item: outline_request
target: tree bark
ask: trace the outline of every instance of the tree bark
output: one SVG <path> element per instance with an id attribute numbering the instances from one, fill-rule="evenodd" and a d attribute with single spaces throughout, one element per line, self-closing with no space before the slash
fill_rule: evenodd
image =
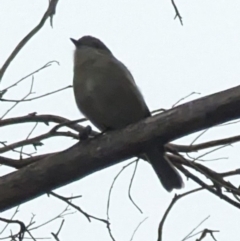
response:
<path id="1" fill-rule="evenodd" d="M 82 178 L 88 175 L 125 160 L 140 153 L 154 140 L 159 141 L 160 145 L 190 134 L 240 117 L 240 86 L 195 100 L 166 111 L 163 113 L 143 120 L 122 130 L 115 131 L 77 144 L 67 150 L 49 156 L 41 160 L 0 178 L 0 211 L 3 211 L 39 196 L 54 189 Z"/>

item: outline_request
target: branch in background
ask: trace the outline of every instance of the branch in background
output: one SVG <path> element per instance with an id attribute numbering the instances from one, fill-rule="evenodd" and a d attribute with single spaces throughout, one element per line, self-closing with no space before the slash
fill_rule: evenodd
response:
<path id="1" fill-rule="evenodd" d="M 37 152 L 31 153 L 29 153 L 17 150 L 13 149 L 11 149 L 11 151 L 19 154 L 21 153 L 22 155 L 26 155 L 28 157 L 33 157 L 31 156 Z M 0 144 L 1 144 L 5 147 L 7 148 L 7 144 L 6 146 L 5 142 L 0 142 Z"/>
<path id="2" fill-rule="evenodd" d="M 6 93 L 8 90 L 16 86 L 24 80 L 27 79 L 27 78 L 32 76 L 42 70 L 51 66 L 52 66 L 53 63 L 57 63 L 59 66 L 59 62 L 54 60 L 52 61 L 50 61 L 43 66 L 27 75 L 22 78 L 13 84 L 9 86 L 2 90 L 0 91 Z"/>
<path id="3" fill-rule="evenodd" d="M 214 186 L 210 186 L 208 185 L 199 178 L 198 177 L 194 175 L 185 168 L 184 167 L 179 165 L 178 168 L 178 169 L 182 171 L 185 175 L 186 176 L 191 179 L 195 182 L 197 183 L 203 188 L 214 194 L 220 198 L 221 199 L 227 202 L 233 206 L 239 209 L 240 209 L 240 203 L 238 202 L 236 202 L 227 196 L 225 195 L 220 191 L 216 188 L 215 190 Z"/>
<path id="4" fill-rule="evenodd" d="M 192 233 L 203 224 L 206 220 L 210 218 L 210 215 L 208 216 L 202 220 L 199 224 L 190 231 L 190 233 L 185 236 L 181 241 L 184 241 L 194 236 L 195 235 L 197 235 Z"/>
<path id="5" fill-rule="evenodd" d="M 31 130 L 28 135 L 27 134 L 26 140 L 29 139 L 29 138 L 33 132 L 36 128 L 38 124 L 38 122 L 36 122 Z M 21 148 L 20 153 L 20 157 L 19 157 L 21 161 L 23 159 L 23 155 L 22 157 L 24 145 L 22 145 Z M 34 145 L 36 151 L 36 149 L 37 149 Z"/>
<path id="6" fill-rule="evenodd" d="M 131 191 L 133 182 L 135 176 L 139 161 L 139 157 L 136 161 L 134 169 L 129 185 L 128 192 L 128 196 L 133 205 L 134 205 L 141 214 L 143 213 L 141 209 L 136 203 L 133 199 L 131 195 Z"/>
<path id="7" fill-rule="evenodd" d="M 178 152 L 196 152 L 200 150 L 202 150 L 208 148 L 214 147 L 222 145 L 229 145 L 233 143 L 238 142 L 240 141 L 240 135 L 236 135 L 236 136 L 226 138 L 215 140 L 210 141 L 198 144 L 192 145 L 187 146 L 187 145 L 170 144 L 167 144 L 167 148 L 169 148 L 169 150 L 173 150 L 172 149 Z"/>
<path id="8" fill-rule="evenodd" d="M 5 145 L 4 147 L 0 148 L 0 153 L 4 153 L 8 151 L 13 150 L 16 148 L 21 147 L 28 145 L 33 145 L 36 150 L 37 146 L 41 146 L 43 145 L 42 140 L 57 136 L 66 137 L 71 137 L 74 139 L 79 140 L 79 134 L 76 134 L 69 131 L 67 132 L 58 132 L 57 130 L 63 127 L 66 127 L 79 122 L 83 120 L 84 119 L 79 119 L 77 120 L 64 122 L 55 126 L 49 131 L 46 133 L 30 139 L 29 136 L 24 140 L 14 143 L 13 143 L 9 145 Z M 34 128 L 34 130 L 36 126 L 38 122 L 37 121 Z M 19 153 L 22 153 L 22 149 L 21 152 Z M 84 130 L 85 129 L 81 130 L 84 131 Z M 31 131 L 30 134 L 32 133 Z"/>
<path id="9" fill-rule="evenodd" d="M 106 224 L 107 226 L 110 225 L 108 221 L 104 219 L 98 218 L 89 214 L 84 211 L 78 206 L 72 203 L 72 199 L 76 199 L 77 198 L 73 196 L 73 198 L 65 197 L 62 196 L 51 191 L 51 192 L 47 193 L 63 201 L 81 213 L 86 217 L 89 222 L 91 222 L 91 219 L 94 219 L 102 222 Z M 79 194 L 77 197 L 81 197 Z"/>
<path id="10" fill-rule="evenodd" d="M 110 224 L 110 202 L 111 198 L 112 190 L 116 181 L 122 172 L 128 167 L 137 161 L 138 160 L 135 160 L 131 162 L 122 167 L 121 169 L 114 178 L 111 185 L 108 193 L 107 208 L 107 213 L 106 211 L 107 219 L 108 223 Z M 108 229 L 108 231 L 110 236 L 112 240 L 115 240 L 112 233 L 110 226 L 109 224 Z"/>
<path id="11" fill-rule="evenodd" d="M 180 156 L 169 155 L 167 156 L 174 164 L 175 162 L 176 167 L 180 170 L 188 177 L 187 173 L 180 168 L 180 164 L 189 167 L 198 172 L 201 174 L 205 175 L 205 177 L 212 181 L 212 182 L 217 190 L 217 191 L 221 192 L 221 188 L 224 188 L 229 191 L 235 194 L 240 196 L 240 192 L 238 188 L 233 185 L 228 181 L 226 181 L 224 180 L 222 175 L 199 163 L 189 161 L 189 160 Z M 181 166 L 182 168 L 184 167 L 182 166 Z M 194 179 L 193 179 L 194 181 L 196 180 Z M 197 182 L 198 184 L 200 183 L 198 182 Z M 194 178 L 196 177 L 195 175 Z"/>
<path id="12" fill-rule="evenodd" d="M 133 240 L 136 233 L 140 227 L 148 218 L 149 217 L 145 217 L 137 226 L 133 232 L 133 233 L 129 241 L 132 241 Z"/>
<path id="13" fill-rule="evenodd" d="M 204 188 L 200 187 L 202 188 L 198 188 L 184 193 L 179 195 L 175 194 L 175 195 L 172 200 L 164 214 L 161 221 L 160 222 L 158 230 L 158 240 L 156 241 L 162 241 L 163 226 L 168 215 L 175 203 L 181 198 L 191 194 L 199 191 L 204 190 Z"/>
<path id="14" fill-rule="evenodd" d="M 236 170 L 225 172 L 219 174 L 223 177 L 233 176 L 236 175 L 240 175 L 240 169 L 236 169 Z"/>
<path id="15" fill-rule="evenodd" d="M 10 108 L 6 111 L 0 119 L 1 120 L 12 110 L 21 102 L 25 99 L 32 94 L 33 94 L 32 89 L 33 91 L 34 78 L 32 75 L 32 80 L 29 92 L 27 92 L 29 93 L 25 95 L 22 99 L 18 101 Z"/>
<path id="16" fill-rule="evenodd" d="M 42 98 L 56 93 L 64 90 L 70 88 L 72 88 L 72 85 L 70 85 L 65 87 L 64 87 L 48 93 L 35 97 L 29 99 L 25 98 L 20 100 L 18 100 L 4 99 L 0 98 L 0 101 L 5 102 L 13 102 L 17 103 L 21 102 L 21 103 L 30 101 Z"/>
<path id="17" fill-rule="evenodd" d="M 201 235 L 199 239 L 196 239 L 196 241 L 200 241 L 204 239 L 208 233 L 209 233 L 214 241 L 217 241 L 214 236 L 213 233 L 218 232 L 220 231 L 218 230 L 213 230 L 205 229 L 201 231 L 196 234 L 191 236 L 192 237 L 188 237 L 190 238 L 197 235 L 197 234 L 201 233 Z"/>
<path id="18" fill-rule="evenodd" d="M 171 0 L 172 4 L 174 8 L 175 12 L 176 15 L 175 15 L 174 19 L 178 18 L 182 26 L 183 24 L 182 18 L 176 5 L 174 1 L 175 0 Z"/>
<path id="19" fill-rule="evenodd" d="M 41 227 L 45 226 L 54 221 L 58 219 L 63 219 L 64 217 L 75 213 L 74 211 L 73 213 L 69 207 L 69 205 L 67 205 L 62 212 L 49 220 L 46 221 L 40 224 L 35 226 L 28 229 L 30 231 L 35 230 Z"/>
<path id="20" fill-rule="evenodd" d="M 13 241 L 14 240 L 17 238 L 20 240 L 18 241 L 22 241 L 24 239 L 24 235 L 27 230 L 25 225 L 22 221 L 9 219 L 1 218 L 0 216 L 0 221 L 4 222 L 8 224 L 18 224 L 20 227 L 20 229 L 18 233 L 14 235 L 9 236 L 10 239 L 11 237 Z"/>
<path id="21" fill-rule="evenodd" d="M 176 103 L 172 105 L 172 108 L 176 107 L 178 104 L 191 96 L 197 94 L 198 95 L 202 94 L 198 92 L 193 92 L 191 93 L 186 96 L 179 99 Z"/>
<path id="22" fill-rule="evenodd" d="M 65 221 L 64 219 L 63 219 L 59 228 L 57 232 L 58 233 L 52 233 L 54 232 L 51 233 L 55 239 L 56 241 L 60 241 L 59 237 L 58 236 L 62 228 Z"/>
<path id="23" fill-rule="evenodd" d="M 76 124 L 78 123 L 73 123 L 70 120 L 60 116 L 52 115 L 37 115 L 36 113 L 32 113 L 25 116 L 6 119 L 0 121 L 0 127 L 17 124 L 27 123 L 34 122 L 41 122 L 47 125 L 49 125 L 49 121 L 50 122 L 61 124 L 65 124 L 63 125 L 75 131 L 80 132 L 84 130 L 85 128 L 86 127 Z M 79 119 L 78 122 L 82 122 L 87 121 L 86 117 L 81 119 Z M 92 130 L 92 135 L 96 135 L 100 133 L 98 132 L 93 132 Z"/>
<path id="24" fill-rule="evenodd" d="M 79 136 L 78 135 L 68 131 L 69 132 L 52 132 L 50 129 L 50 131 L 46 133 L 33 138 L 27 139 L 15 143 L 9 144 L 11 145 L 7 145 L 4 147 L 0 148 L 0 153 L 4 153 L 8 151 L 14 150 L 15 148 L 22 147 L 28 145 L 33 145 L 36 150 L 37 146 L 42 146 L 43 144 L 41 141 L 45 139 L 47 139 L 53 137 L 59 136 L 64 137 L 71 137 L 77 140 Z"/>
<path id="25" fill-rule="evenodd" d="M 1 156 L 0 157 L 0 164 L 3 165 L 14 168 L 19 169 L 20 169 L 29 165 L 35 162 L 39 161 L 52 155 L 54 155 L 59 152 L 54 152 L 56 153 L 50 153 L 41 155 L 33 156 L 23 159 L 22 160 L 9 158 Z"/>
<path id="26" fill-rule="evenodd" d="M 13 219 L 19 211 L 19 207 L 18 205 L 14 212 L 11 218 L 10 219 L 10 220 L 14 220 Z M 0 235 L 5 231 L 9 224 L 9 222 L 7 222 L 7 223 L 2 230 L 1 229 Z"/>
<path id="27" fill-rule="evenodd" d="M 10 55 L 0 70 L 0 81 L 1 81 L 5 72 L 12 61 L 17 55 L 19 52 L 27 43 L 43 26 L 47 19 L 50 18 L 50 22 L 52 25 L 52 18 L 56 11 L 56 7 L 58 2 L 58 0 L 50 0 L 48 8 L 37 26 L 32 29 L 29 34 L 26 35 L 19 43 Z"/>

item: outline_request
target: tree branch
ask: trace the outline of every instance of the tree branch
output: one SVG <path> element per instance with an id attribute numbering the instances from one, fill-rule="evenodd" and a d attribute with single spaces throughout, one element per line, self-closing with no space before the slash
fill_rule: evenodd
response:
<path id="1" fill-rule="evenodd" d="M 116 164 L 141 153 L 151 144 L 153 140 L 158 141 L 163 145 L 168 142 L 215 125 L 239 118 L 240 116 L 240 86 L 224 91 L 181 105 L 156 116 L 150 117 L 138 123 L 129 126 L 122 130 L 117 130 L 77 144 L 65 151 L 50 155 L 40 161 L 31 164 L 19 170 L 4 176 L 0 178 L 0 211 L 6 210 L 50 191 L 54 189 L 82 178 L 95 172 Z M 221 198 L 239 208 L 240 204 L 235 203 L 223 194 Z M 208 189 L 211 193 L 218 194 L 216 190 Z M 208 185 L 201 183 L 200 186 L 208 188 Z M 188 176 L 198 183 L 200 180 L 194 180 L 194 177 Z M 186 173 L 186 168 L 181 170 Z"/>
<path id="2" fill-rule="evenodd" d="M 47 19 L 50 18 L 51 24 L 52 22 L 52 18 L 55 13 L 58 0 L 50 0 L 48 8 L 37 26 L 32 29 L 19 43 L 10 55 L 0 70 L 0 82 L 6 70 L 12 61 L 17 55 L 19 52 L 27 43 L 43 26 Z"/>

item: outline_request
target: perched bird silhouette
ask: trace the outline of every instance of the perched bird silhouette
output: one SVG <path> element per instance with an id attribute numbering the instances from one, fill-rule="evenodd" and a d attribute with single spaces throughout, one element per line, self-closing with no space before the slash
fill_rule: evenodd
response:
<path id="1" fill-rule="evenodd" d="M 116 58 L 105 44 L 97 38 L 90 36 L 85 36 L 77 40 L 71 39 L 76 48 L 74 55 L 74 73 L 73 84 L 75 99 L 79 110 L 98 128 L 103 131 L 119 129 L 150 116 L 149 110 L 130 72 L 125 65 Z M 146 155 L 153 168 L 164 188 L 168 191 L 181 188 L 183 185 L 182 178 L 170 162 L 164 158 L 164 150 L 156 143 L 146 151 Z"/>

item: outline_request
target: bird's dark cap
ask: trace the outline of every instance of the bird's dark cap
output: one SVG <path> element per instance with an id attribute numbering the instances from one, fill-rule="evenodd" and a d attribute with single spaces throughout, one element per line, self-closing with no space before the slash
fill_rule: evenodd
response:
<path id="1" fill-rule="evenodd" d="M 81 48 L 79 47 L 86 46 L 92 48 L 94 48 L 100 50 L 107 51 L 108 53 L 112 53 L 111 52 L 103 42 L 97 38 L 90 36 L 84 36 L 78 40 L 76 40 L 72 38 L 69 39 L 72 41 L 76 48 Z"/>

